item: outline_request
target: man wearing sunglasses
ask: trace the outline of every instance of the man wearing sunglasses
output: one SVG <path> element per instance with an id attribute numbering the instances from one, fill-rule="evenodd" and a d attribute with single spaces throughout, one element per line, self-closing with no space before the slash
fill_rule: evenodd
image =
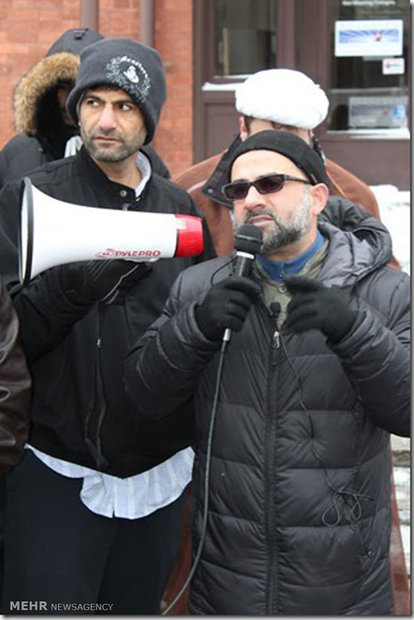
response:
<path id="1" fill-rule="evenodd" d="M 263 241 L 249 277 L 238 275 L 235 256 L 217 258 L 182 272 L 172 289 L 163 313 L 134 347 L 126 361 L 126 387 L 141 419 L 157 419 L 193 407 L 198 440 L 193 479 L 193 553 L 201 558 L 192 579 L 189 606 L 193 615 L 391 615 L 393 603 L 389 558 L 390 514 L 390 433 L 406 436 L 410 434 L 409 276 L 387 266 L 391 251 L 389 232 L 373 216 L 352 232 L 342 230 L 320 216 L 328 200 L 327 176 L 320 157 L 301 139 L 286 132 L 262 131 L 247 139 L 237 150 L 229 163 L 230 176 L 223 192 L 233 201 L 236 229 L 246 224 L 261 230 Z M 218 403 L 213 431 L 210 426 L 214 401 Z"/>
<path id="2" fill-rule="evenodd" d="M 235 151 L 246 138 L 262 130 L 287 131 L 302 138 L 324 160 L 331 196 L 336 196 L 334 213 L 328 208 L 324 213 L 332 219 L 334 215 L 337 225 L 349 230 L 363 217 L 356 207 L 350 209 L 349 201 L 363 207 L 373 216 L 380 219 L 379 209 L 374 193 L 362 180 L 325 156 L 321 146 L 314 133 L 327 117 L 329 105 L 328 99 L 322 88 L 302 72 L 289 69 L 266 69 L 251 75 L 235 90 L 235 106 L 239 116 L 239 133 L 226 150 L 194 165 L 172 180 L 188 191 L 202 211 L 207 222 L 218 255 L 225 255 L 231 252 L 234 243 L 233 204 L 222 191 L 222 186 L 227 182 L 228 164 Z M 394 614 L 399 615 L 409 614 L 409 595 L 408 580 L 401 537 L 397 505 L 393 494 L 392 514 L 393 544 L 390 550 L 394 590 Z M 183 568 L 189 566 L 190 547 L 189 534 L 182 544 L 179 557 L 168 588 L 171 597 L 181 589 Z M 175 608 L 176 613 L 186 613 L 185 596 Z M 391 255 L 390 265 L 399 269 L 399 262 Z"/>

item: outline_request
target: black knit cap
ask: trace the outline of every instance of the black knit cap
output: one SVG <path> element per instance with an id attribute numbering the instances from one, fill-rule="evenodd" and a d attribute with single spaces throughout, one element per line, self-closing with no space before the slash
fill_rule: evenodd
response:
<path id="1" fill-rule="evenodd" d="M 83 48 L 80 57 L 80 64 L 75 85 L 67 100 L 66 107 L 71 118 L 77 125 L 78 119 L 78 104 L 85 90 L 95 87 L 107 85 L 117 87 L 128 93 L 140 110 L 144 117 L 147 133 L 145 144 L 152 140 L 159 119 L 162 107 L 166 99 L 166 80 L 163 64 L 160 56 L 155 49 L 128 38 L 106 38 Z"/>
<path id="2" fill-rule="evenodd" d="M 48 56 L 58 53 L 65 52 L 69 52 L 75 54 L 80 54 L 83 48 L 84 48 L 103 38 L 99 33 L 88 28 L 74 28 L 66 31 L 56 40 L 46 54 Z"/>
<path id="3" fill-rule="evenodd" d="M 320 156 L 302 139 L 291 133 L 274 130 L 265 130 L 252 135 L 239 145 L 229 162 L 228 176 L 230 181 L 231 170 L 235 160 L 243 154 L 255 150 L 268 150 L 277 152 L 287 157 L 299 168 L 307 175 L 312 184 L 322 183 L 329 184 L 324 164 Z"/>

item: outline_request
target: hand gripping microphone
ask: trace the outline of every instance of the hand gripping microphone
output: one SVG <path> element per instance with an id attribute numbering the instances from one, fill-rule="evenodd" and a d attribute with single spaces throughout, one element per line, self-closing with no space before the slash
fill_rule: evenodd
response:
<path id="1" fill-rule="evenodd" d="M 262 230 L 257 226 L 250 224 L 244 224 L 238 230 L 235 239 L 236 260 L 235 271 L 235 276 L 249 276 L 256 254 L 260 249 L 262 244 L 263 236 Z M 231 337 L 231 330 L 226 327 L 223 337 L 223 342 L 228 342 Z"/>

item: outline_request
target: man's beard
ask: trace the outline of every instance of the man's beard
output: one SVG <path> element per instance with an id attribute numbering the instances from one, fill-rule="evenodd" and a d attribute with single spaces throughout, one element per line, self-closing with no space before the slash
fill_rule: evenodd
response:
<path id="1" fill-rule="evenodd" d="M 249 223 L 249 218 L 260 214 L 266 215 L 272 218 L 275 224 L 271 230 L 267 231 L 263 230 L 263 241 L 260 253 L 265 256 L 270 254 L 279 249 L 295 243 L 309 232 L 311 222 L 311 218 L 309 210 L 311 201 L 309 188 L 304 188 L 305 192 L 301 201 L 289 217 L 284 220 L 273 210 L 264 208 L 261 210 L 246 214 L 241 224 Z"/>
<path id="2" fill-rule="evenodd" d="M 146 134 L 145 130 L 141 128 L 140 132 L 128 141 L 113 132 L 106 134 L 101 131 L 93 131 L 90 135 L 86 135 L 81 126 L 80 133 L 86 149 L 91 156 L 98 161 L 107 162 L 120 162 L 126 160 L 133 154 L 138 152 L 145 142 Z M 107 147 L 100 146 L 93 140 L 97 136 L 102 136 L 110 138 L 116 138 L 120 144 L 108 144 Z"/>

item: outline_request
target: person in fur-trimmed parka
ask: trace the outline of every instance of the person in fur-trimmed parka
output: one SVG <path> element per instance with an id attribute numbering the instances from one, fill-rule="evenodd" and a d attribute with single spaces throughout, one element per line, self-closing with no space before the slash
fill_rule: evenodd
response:
<path id="1" fill-rule="evenodd" d="M 45 56 L 22 77 L 15 90 L 13 100 L 15 130 L 19 132 L 0 150 L 0 189 L 10 180 L 20 177 L 37 167 L 58 159 L 75 154 L 81 145 L 78 129 L 68 116 L 65 107 L 66 99 L 75 82 L 80 60 L 79 55 L 83 48 L 103 38 L 99 33 L 86 28 L 75 28 L 66 31 L 56 40 Z M 154 171 L 169 179 L 169 171 L 161 159 L 149 145 L 141 148 L 151 161 Z"/>
<path id="2" fill-rule="evenodd" d="M 201 558 L 191 582 L 190 613 L 196 615 L 392 615 L 392 588 L 388 553 L 390 528 L 390 433 L 406 436 L 410 434 L 410 277 L 387 266 L 391 251 L 389 234 L 380 222 L 369 216 L 352 232 L 338 228 L 322 215 L 328 196 L 326 173 L 317 155 L 299 137 L 283 132 L 263 131 L 247 139 L 235 153 L 229 167 L 232 181 L 224 191 L 233 203 L 239 238 L 253 233 L 242 225 L 261 230 L 264 237 L 250 277 L 235 274 L 236 257 L 221 257 L 180 273 L 162 314 L 133 349 L 127 360 L 125 382 L 140 418 L 153 419 L 171 415 L 185 404 L 193 406 L 198 438 L 193 483 L 193 555 Z M 226 327 L 231 329 L 230 339 L 223 337 Z"/>

